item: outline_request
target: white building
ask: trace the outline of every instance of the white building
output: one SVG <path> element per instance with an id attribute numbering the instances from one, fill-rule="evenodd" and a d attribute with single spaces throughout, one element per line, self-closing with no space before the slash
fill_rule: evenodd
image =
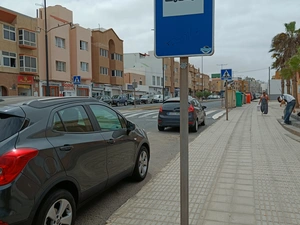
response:
<path id="1" fill-rule="evenodd" d="M 161 94 L 162 92 L 163 76 L 163 66 L 162 59 L 155 58 L 154 51 L 149 51 L 149 52 L 145 54 L 139 53 L 125 53 L 124 56 L 124 71 L 128 71 L 133 72 L 139 74 L 145 74 L 146 78 L 146 86 L 149 86 L 149 93 L 154 94 Z"/>

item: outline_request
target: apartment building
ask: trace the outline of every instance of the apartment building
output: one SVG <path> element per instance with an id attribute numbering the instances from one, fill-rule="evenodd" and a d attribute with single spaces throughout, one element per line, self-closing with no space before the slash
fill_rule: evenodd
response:
<path id="1" fill-rule="evenodd" d="M 123 92 L 129 95 L 129 96 L 133 96 L 135 94 L 135 96 L 141 96 L 149 92 L 149 88 L 146 84 L 146 79 L 145 75 L 141 74 L 138 74 L 125 69 L 124 74 L 124 81 Z M 132 93 L 134 92 L 135 90 L 135 93 Z"/>
<path id="2" fill-rule="evenodd" d="M 164 95 L 166 96 L 171 95 L 169 96 L 174 96 L 175 92 L 175 73 L 179 72 L 177 71 L 179 70 L 175 68 L 175 63 L 174 58 L 163 58 L 163 66 L 164 78 L 162 81 L 162 87 L 164 84 Z"/>
<path id="3" fill-rule="evenodd" d="M 119 38 L 113 29 L 108 29 L 101 28 L 97 29 L 92 29 L 92 68 L 93 96 L 108 95 L 115 95 L 123 93 L 124 77 L 123 50 L 123 40 Z"/>
<path id="4" fill-rule="evenodd" d="M 38 14 L 38 30 L 40 31 L 38 37 L 39 45 L 39 49 L 40 87 L 40 93 L 42 97 L 46 95 L 47 78 L 46 75 L 46 54 L 45 33 L 47 33 L 48 39 L 48 67 L 50 96 L 91 96 L 92 65 L 91 54 L 91 30 L 73 24 L 73 12 L 60 5 L 56 5 L 47 7 L 47 30 L 45 30 L 45 16 L 43 8 L 39 9 Z M 80 83 L 74 84 L 73 80 L 75 76 L 80 78 Z"/>
<path id="5" fill-rule="evenodd" d="M 39 74 L 38 59 L 38 47 L 37 36 L 35 30 L 37 26 L 37 19 L 10 10 L 2 7 L 0 7 L 0 96 L 13 96 L 18 95 L 27 96 L 38 95 L 38 82 L 37 82 Z"/>

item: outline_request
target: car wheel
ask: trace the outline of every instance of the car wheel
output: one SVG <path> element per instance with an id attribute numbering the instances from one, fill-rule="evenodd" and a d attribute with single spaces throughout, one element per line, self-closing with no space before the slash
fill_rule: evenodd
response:
<path id="1" fill-rule="evenodd" d="M 204 126 L 205 124 L 205 118 L 203 118 L 203 120 L 201 124 L 199 125 Z"/>
<path id="2" fill-rule="evenodd" d="M 53 192 L 48 196 L 46 200 L 44 200 L 39 211 L 38 211 L 35 224 L 41 225 L 42 224 L 54 224 L 61 225 L 59 224 L 68 225 L 74 225 L 75 223 L 76 211 L 76 206 L 75 201 L 73 197 L 68 191 L 61 189 Z"/>
<path id="3" fill-rule="evenodd" d="M 133 171 L 133 176 L 132 176 L 134 180 L 139 181 L 140 181 L 144 180 L 146 176 L 148 171 L 149 159 L 149 153 L 148 149 L 144 146 L 142 146 L 139 151 L 135 166 L 134 173 Z"/>
<path id="4" fill-rule="evenodd" d="M 161 126 L 158 125 L 158 130 L 160 131 L 164 131 L 165 128 Z"/>
<path id="5" fill-rule="evenodd" d="M 125 101 L 124 104 L 124 106 L 127 106 L 127 101 Z"/>
<path id="6" fill-rule="evenodd" d="M 198 120 L 197 118 L 193 127 L 192 126 L 192 131 L 195 132 L 199 131 L 198 130 Z"/>
<path id="7" fill-rule="evenodd" d="M 117 101 L 116 106 L 119 106 L 119 102 L 118 103 Z"/>

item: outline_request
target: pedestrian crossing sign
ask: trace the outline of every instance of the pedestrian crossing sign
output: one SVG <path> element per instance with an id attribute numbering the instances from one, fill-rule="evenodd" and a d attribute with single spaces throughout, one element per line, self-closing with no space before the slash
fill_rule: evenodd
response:
<path id="1" fill-rule="evenodd" d="M 78 85 L 81 84 L 81 76 L 74 76 L 73 79 L 73 83 L 74 85 Z"/>
<path id="2" fill-rule="evenodd" d="M 222 69 L 221 72 L 221 80 L 232 80 L 232 69 Z"/>

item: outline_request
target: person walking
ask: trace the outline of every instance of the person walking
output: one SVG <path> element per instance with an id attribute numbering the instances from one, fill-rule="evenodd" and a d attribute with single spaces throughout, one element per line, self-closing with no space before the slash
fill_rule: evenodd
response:
<path id="1" fill-rule="evenodd" d="M 296 102 L 295 98 L 291 95 L 287 94 L 280 95 L 277 99 L 280 104 L 280 108 L 282 105 L 286 105 L 285 112 L 284 110 L 284 115 L 283 120 L 284 118 L 284 124 L 291 124 L 290 117 L 292 113 L 295 109 Z"/>
<path id="2" fill-rule="evenodd" d="M 262 114 L 268 114 L 268 106 L 269 98 L 265 91 L 264 91 L 260 98 L 260 100 L 258 104 L 260 105 L 260 107 Z"/>

